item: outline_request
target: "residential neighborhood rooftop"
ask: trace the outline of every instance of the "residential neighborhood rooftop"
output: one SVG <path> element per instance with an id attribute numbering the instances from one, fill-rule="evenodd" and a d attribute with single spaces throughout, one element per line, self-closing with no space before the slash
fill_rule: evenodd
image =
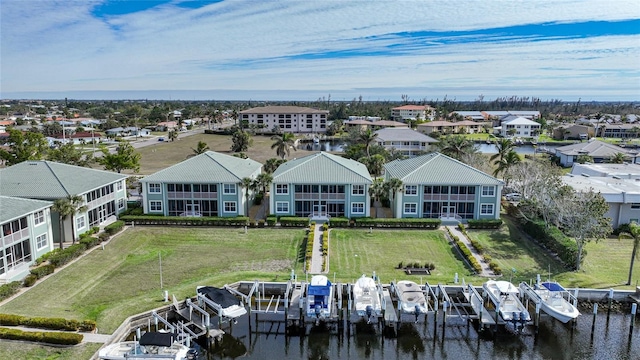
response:
<path id="1" fill-rule="evenodd" d="M 25 214 L 32 213 L 51 206 L 53 202 L 46 201 L 4 196 L 0 196 L 0 224 L 5 223 L 25 215 Z"/>
<path id="2" fill-rule="evenodd" d="M 279 166 L 277 170 L 273 173 L 273 183 L 299 183 L 322 184 L 351 183 L 372 183 L 372 179 L 365 165 L 359 162 L 339 156 L 324 152 L 319 152 L 301 158 L 290 160 Z"/>

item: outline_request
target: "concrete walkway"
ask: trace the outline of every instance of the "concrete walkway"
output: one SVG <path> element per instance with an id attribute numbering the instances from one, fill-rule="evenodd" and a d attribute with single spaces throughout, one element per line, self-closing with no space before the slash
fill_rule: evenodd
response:
<path id="1" fill-rule="evenodd" d="M 481 266 L 483 271 L 478 276 L 489 277 L 494 277 L 496 276 L 490 268 L 488 263 L 484 259 L 482 255 L 478 253 L 476 249 L 472 245 L 470 240 L 459 230 L 457 226 L 447 226 L 447 227 L 452 235 L 458 237 L 463 244 L 471 251 L 471 253 Z"/>
<path id="2" fill-rule="evenodd" d="M 322 268 L 323 261 L 322 248 L 322 234 L 323 236 L 322 225 L 324 224 L 316 224 L 315 226 L 312 257 L 311 262 L 309 273 L 312 274 L 316 274 L 327 273 Z"/>

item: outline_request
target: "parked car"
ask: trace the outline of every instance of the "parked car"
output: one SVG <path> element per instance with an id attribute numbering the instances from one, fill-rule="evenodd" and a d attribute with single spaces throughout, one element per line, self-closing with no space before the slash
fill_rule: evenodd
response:
<path id="1" fill-rule="evenodd" d="M 159 136 L 158 141 L 162 141 L 161 142 L 166 140 L 162 137 L 160 137 Z"/>
<path id="2" fill-rule="evenodd" d="M 504 195 L 506 200 L 509 201 L 520 201 L 521 197 L 522 196 L 518 193 L 509 193 L 505 195 Z"/>

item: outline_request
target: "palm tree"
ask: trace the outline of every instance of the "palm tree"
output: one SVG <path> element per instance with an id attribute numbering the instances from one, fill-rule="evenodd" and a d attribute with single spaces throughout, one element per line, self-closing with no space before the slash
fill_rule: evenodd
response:
<path id="1" fill-rule="evenodd" d="M 500 160 L 495 162 L 494 165 L 497 165 L 496 169 L 494 170 L 493 175 L 497 177 L 502 172 L 504 177 L 506 181 L 507 176 L 504 176 L 508 171 L 511 167 L 521 162 L 520 157 L 515 150 L 511 150 Z"/>
<path id="2" fill-rule="evenodd" d="M 195 155 L 199 155 L 204 153 L 210 150 L 209 146 L 204 142 L 203 141 L 199 141 L 196 148 L 191 148 Z"/>
<path id="3" fill-rule="evenodd" d="M 69 195 L 66 197 L 55 200 L 51 210 L 59 214 L 60 236 L 60 248 L 62 249 L 65 236 L 64 225 L 66 219 L 70 217 L 72 220 L 75 214 L 87 211 L 87 207 L 84 203 L 83 197 L 76 195 Z M 71 226 L 73 243 L 75 243 L 75 231 L 74 233 L 75 224 L 72 223 Z"/>
<path id="4" fill-rule="evenodd" d="M 357 160 L 366 165 L 369 173 L 375 176 L 379 175 L 382 171 L 383 166 L 386 161 L 385 157 L 379 154 L 375 154 L 370 157 L 363 157 Z"/>
<path id="5" fill-rule="evenodd" d="M 623 164 L 625 161 L 626 156 L 625 154 L 621 152 L 617 152 L 610 158 L 610 162 L 616 164 Z"/>
<path id="6" fill-rule="evenodd" d="M 169 129 L 168 136 L 169 141 L 173 141 L 178 138 L 178 132 L 174 129 L 170 130 Z"/>
<path id="7" fill-rule="evenodd" d="M 460 135 L 449 135 L 447 136 L 441 139 L 441 141 L 437 145 L 437 147 L 442 154 L 446 155 L 458 160 L 462 160 L 465 154 L 472 154 L 477 152 L 478 150 L 473 142 L 465 137 Z"/>
<path id="8" fill-rule="evenodd" d="M 266 190 L 270 185 L 273 180 L 273 176 L 269 173 L 260 173 L 256 178 L 254 182 L 255 186 L 255 188 L 259 188 L 263 194 L 264 195 L 266 195 Z"/>
<path id="9" fill-rule="evenodd" d="M 370 157 L 370 149 L 371 145 L 376 141 L 377 135 L 374 131 L 369 128 L 366 128 L 368 129 L 359 132 L 357 136 L 357 139 L 358 143 L 361 143 L 365 145 L 365 149 L 367 154 L 367 157 Z"/>
<path id="10" fill-rule="evenodd" d="M 389 193 L 391 194 L 391 201 L 390 206 L 392 207 L 394 216 L 396 215 L 395 212 L 395 197 L 397 193 L 397 192 L 401 190 L 403 186 L 403 182 L 400 179 L 396 178 L 392 178 L 385 182 L 384 184 L 385 190 Z"/>
<path id="11" fill-rule="evenodd" d="M 628 239 L 632 239 L 634 243 L 633 249 L 631 255 L 631 260 L 628 278 L 626 285 L 630 285 L 631 283 L 632 276 L 635 258 L 638 252 L 638 248 L 640 247 L 640 226 L 636 221 L 629 223 L 629 232 L 621 232 L 619 235 L 619 239 L 627 238 Z"/>
<path id="12" fill-rule="evenodd" d="M 511 140 L 506 138 L 499 139 L 501 140 L 496 140 L 495 145 L 498 152 L 490 157 L 490 161 L 498 160 L 494 162 L 494 166 L 501 162 L 508 152 L 514 149 L 515 145 Z"/>
<path id="13" fill-rule="evenodd" d="M 269 158 L 265 163 L 263 167 L 263 170 L 267 173 L 271 174 L 276 171 L 277 168 L 287 160 L 283 160 L 285 159 Z"/>
<path id="14" fill-rule="evenodd" d="M 295 138 L 295 134 L 287 132 L 283 132 L 281 136 L 276 135 L 272 135 L 271 140 L 276 141 L 271 145 L 271 149 L 276 149 L 276 154 L 282 158 L 280 159 L 284 159 L 285 157 L 290 155 L 290 149 L 293 148 L 295 152 L 296 150 L 294 146 Z"/>
<path id="15" fill-rule="evenodd" d="M 376 206 L 376 204 L 384 194 L 385 190 L 384 181 L 382 178 L 374 178 L 372 185 L 369 188 L 369 193 L 370 197 L 374 200 L 375 216 L 377 219 L 378 215 L 378 206 Z"/>
<path id="16" fill-rule="evenodd" d="M 243 177 L 245 178 L 242 178 L 240 183 L 240 187 L 245 189 L 245 216 L 249 216 L 249 197 L 250 193 L 249 192 L 253 187 L 254 183 L 252 179 L 248 177 Z"/>

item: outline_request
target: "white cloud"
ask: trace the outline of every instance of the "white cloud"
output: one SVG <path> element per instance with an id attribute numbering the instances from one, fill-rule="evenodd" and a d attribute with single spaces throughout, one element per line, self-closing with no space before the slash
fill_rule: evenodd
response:
<path id="1" fill-rule="evenodd" d="M 168 4 L 132 14 L 96 18 L 91 11 L 96 2 L 78 1 L 33 1 L 3 0 L 1 16 L 0 78 L 3 93 L 26 91 L 188 89 L 270 90 L 274 89 L 328 91 L 369 88 L 442 88 L 443 92 L 431 96 L 441 97 L 450 89 L 460 93 L 485 89 L 504 89 L 503 95 L 518 94 L 529 89 L 544 97 L 554 91 L 593 92 L 601 91 L 636 100 L 640 94 L 640 36 L 609 36 L 536 42 L 516 37 L 491 42 L 449 43 L 446 37 L 428 39 L 423 42 L 391 35 L 404 32 L 472 30 L 551 22 L 567 23 L 584 21 L 639 19 L 640 11 L 636 1 L 619 0 L 612 4 L 604 0 L 582 1 L 321 1 L 264 2 L 260 1 L 225 1 L 197 9 L 186 9 Z M 353 50 L 377 53 L 354 57 L 299 57 L 306 54 L 340 53 Z"/>

